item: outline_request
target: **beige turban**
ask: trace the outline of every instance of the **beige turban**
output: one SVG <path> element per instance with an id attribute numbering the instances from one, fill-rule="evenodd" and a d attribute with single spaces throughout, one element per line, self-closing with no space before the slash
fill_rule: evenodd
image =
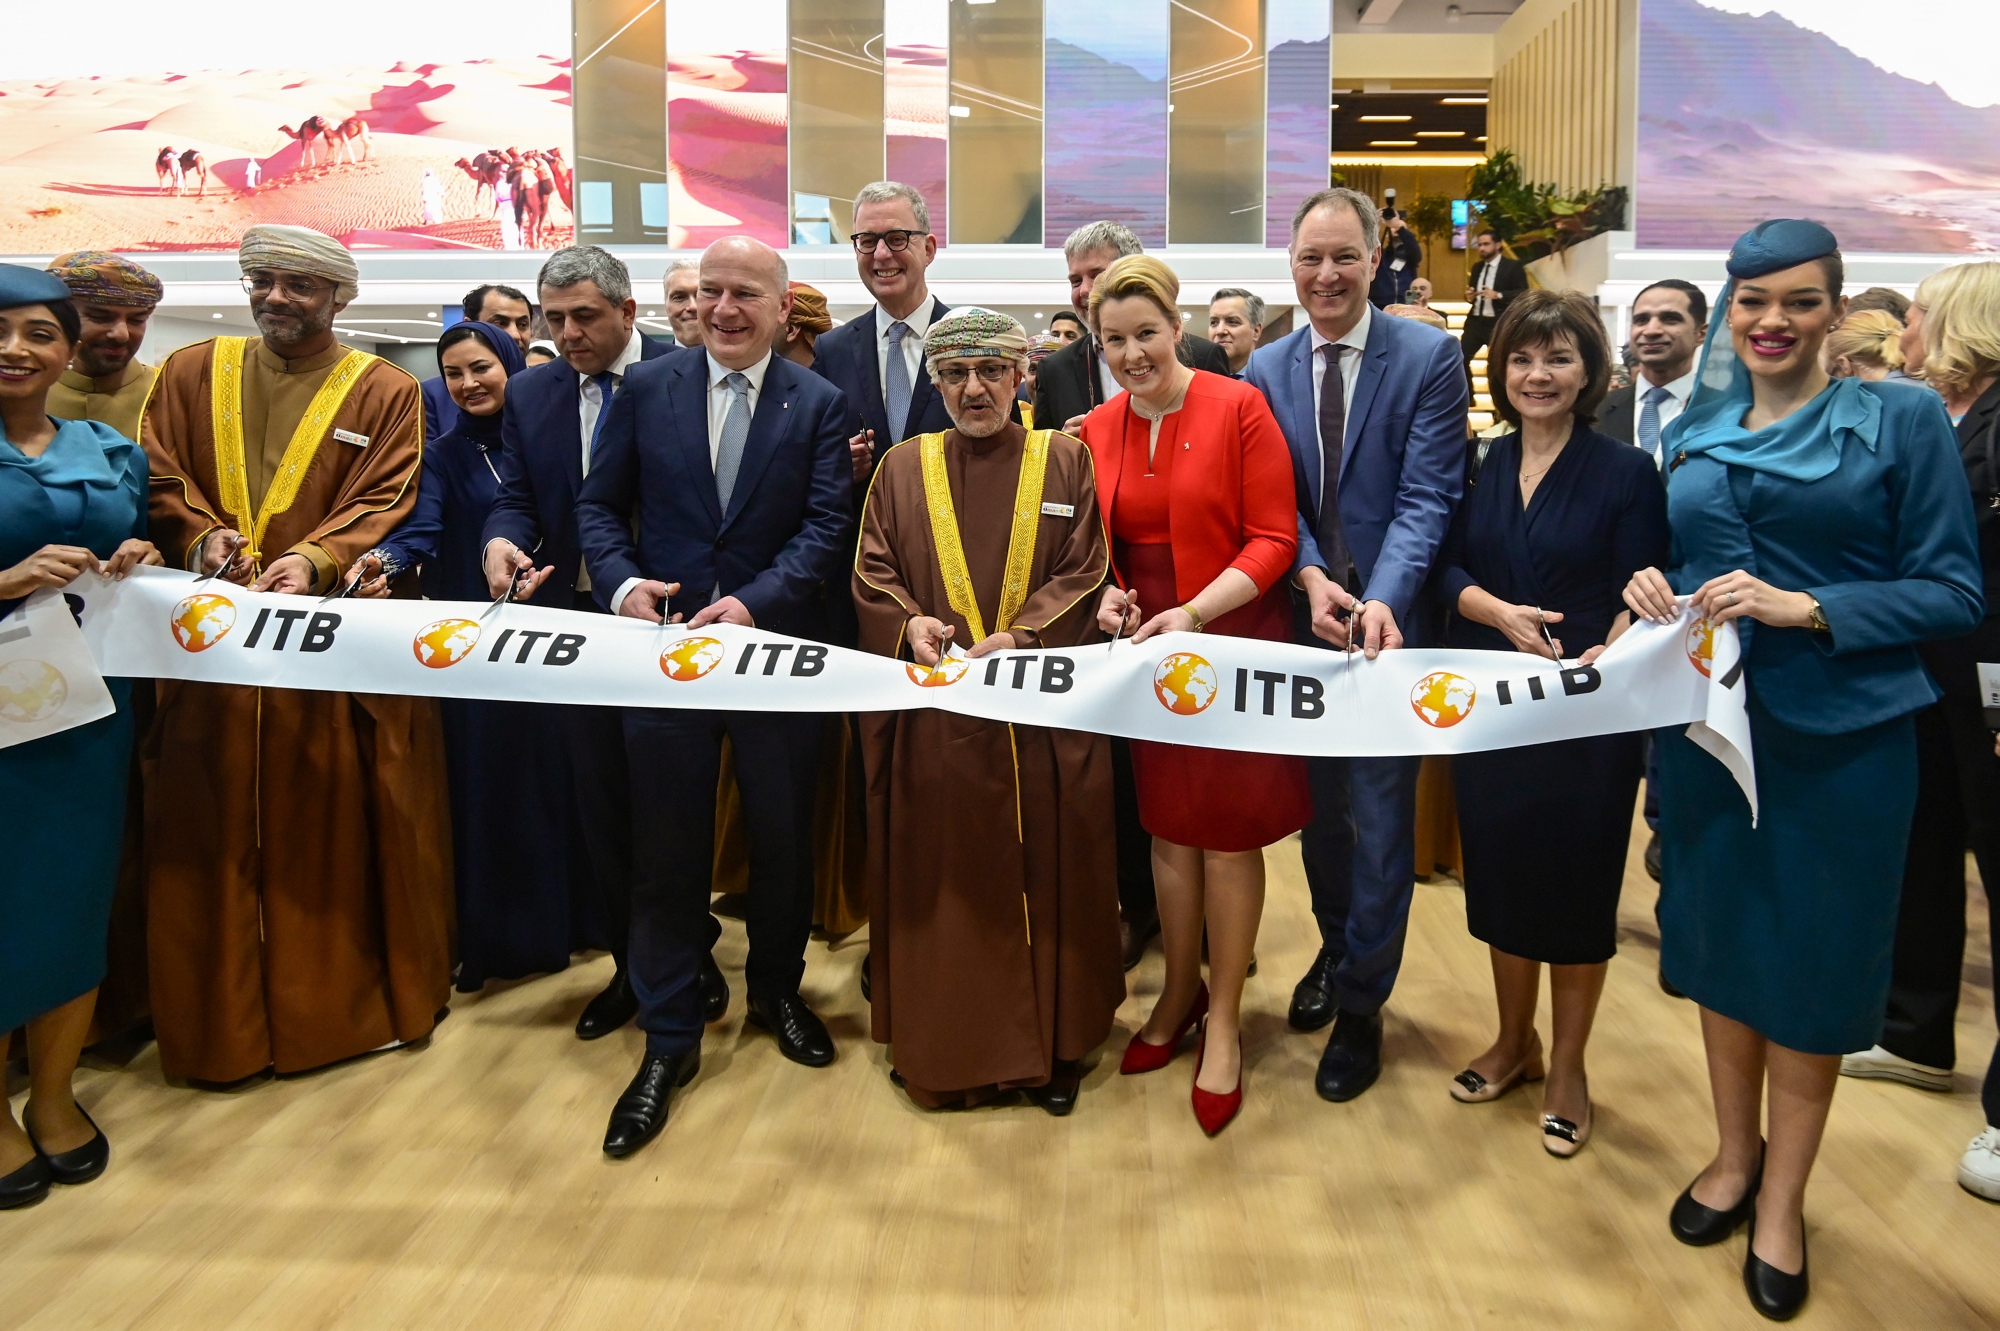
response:
<path id="1" fill-rule="evenodd" d="M 931 325 L 924 343 L 926 362 L 933 369 L 942 360 L 956 358 L 999 357 L 1024 365 L 1028 355 L 1028 339 L 1022 324 L 1006 314 L 978 307 L 960 307 Z"/>
<path id="2" fill-rule="evenodd" d="M 239 249 L 239 267 L 245 276 L 258 269 L 301 273 L 331 281 L 336 284 L 335 301 L 342 304 L 351 302 L 357 294 L 359 270 L 351 254 L 335 239 L 312 229 L 288 225 L 267 224 L 250 227 L 243 235 Z"/>

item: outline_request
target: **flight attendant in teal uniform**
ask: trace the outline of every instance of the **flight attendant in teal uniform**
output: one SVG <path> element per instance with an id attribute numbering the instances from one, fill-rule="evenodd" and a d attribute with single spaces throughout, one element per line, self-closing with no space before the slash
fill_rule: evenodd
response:
<path id="1" fill-rule="evenodd" d="M 1821 366 L 1821 343 L 1844 311 L 1842 262 L 1834 235 L 1814 222 L 1774 219 L 1739 238 L 1728 259 L 1729 285 L 1715 311 L 1693 399 L 1664 435 L 1673 548 L 1668 570 L 1640 570 L 1624 594 L 1634 613 L 1665 623 L 1677 617 L 1676 592 L 1715 621 L 1736 621 L 1742 639 L 1759 807 L 1757 820 L 1724 768 L 1677 729 L 1657 732 L 1662 780 L 1661 974 L 1699 1004 L 1720 1142 L 1717 1154 L 1674 1204 L 1669 1225 L 1683 1243 L 1719 1243 L 1747 1220 L 1752 1228 L 1742 1276 L 1753 1307 L 1774 1320 L 1792 1317 L 1808 1295 L 1803 1199 L 1844 1054 L 1876 1043 L 1889 984 L 1901 875 L 1917 784 L 1913 714 L 1939 697 L 1914 648 L 1919 641 L 1969 632 L 1984 612 L 1973 514 L 1953 431 L 1936 394 L 1914 384 L 1829 378 Z M 1768 1146 L 1759 1140 L 1768 1087 Z"/>
<path id="2" fill-rule="evenodd" d="M 32 1086 L 22 1125 L 0 1112 L 0 1210 L 39 1201 L 54 1183 L 81 1184 L 99 1176 L 108 1161 L 108 1141 L 73 1096 L 71 1084 L 106 965 L 106 936 L 121 844 L 132 733 L 128 680 L 111 679 L 116 714 L 67 731 L 0 749 L 0 801 L 6 868 L 0 875 L 0 1037 L 25 1022 Z M 163 562 L 144 538 L 148 466 L 140 447 L 100 422 L 56 422 L 46 415 L 46 396 L 69 362 L 81 328 L 66 286 L 50 273 L 0 264 L 0 617 L 37 589 L 66 586 L 86 570 L 121 576 L 138 564 Z"/>

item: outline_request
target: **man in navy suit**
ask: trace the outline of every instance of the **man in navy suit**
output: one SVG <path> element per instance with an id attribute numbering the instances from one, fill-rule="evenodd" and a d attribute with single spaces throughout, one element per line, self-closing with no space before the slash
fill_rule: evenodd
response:
<path id="1" fill-rule="evenodd" d="M 584 555 L 598 598 L 614 613 L 658 624 L 672 597 L 689 609 L 688 628 L 728 622 L 821 641 L 828 635 L 825 587 L 844 587 L 854 541 L 849 407 L 838 388 L 771 351 L 791 312 L 786 267 L 777 251 L 745 236 L 711 244 L 702 259 L 698 303 L 706 347 L 635 368 L 613 403 L 576 511 Z M 698 974 L 719 929 L 708 911 L 721 743 L 730 739 L 750 846 L 747 980 L 750 1018 L 772 1030 L 785 1057 L 823 1067 L 835 1057 L 830 1035 L 799 994 L 813 906 L 812 826 L 820 716 L 808 713 L 630 708 L 624 713 L 639 881 L 633 904 L 631 971 L 648 1045 L 639 1070 L 613 1109 L 603 1148 L 618 1157 L 637 1151 L 665 1125 L 670 1094 L 698 1072 L 703 1025 Z"/>
<path id="2" fill-rule="evenodd" d="M 600 613 L 582 570 L 575 516 L 576 499 L 591 458 L 583 442 L 596 434 L 606 400 L 632 366 L 670 352 L 637 332 L 628 271 L 620 260 L 592 245 L 559 250 L 547 260 L 538 277 L 539 295 L 562 358 L 517 375 L 508 385 L 498 494 L 483 531 L 484 566 L 493 596 L 505 595 L 518 567 L 525 572 L 516 596 L 542 605 Z M 580 705 L 560 708 L 573 773 L 578 813 L 617 968 L 612 983 L 586 1006 L 575 1028 L 580 1039 L 595 1039 L 623 1026 L 638 1010 L 628 978 L 626 945 L 633 883 L 632 830 L 621 711 Z M 716 1008 L 727 1007 L 727 987 L 711 961 L 709 985 Z"/>
<path id="3" fill-rule="evenodd" d="M 1299 508 L 1299 552 L 1293 581 L 1297 641 L 1367 655 L 1425 643 L 1421 592 L 1464 485 L 1468 401 L 1461 357 L 1449 336 L 1425 324 L 1372 312 L 1366 296 L 1380 258 L 1380 218 L 1366 195 L 1334 188 L 1309 197 L 1294 215 L 1289 253 L 1299 302 L 1309 326 L 1254 353 L 1244 377 L 1264 392 L 1292 449 Z M 1304 1031 L 1335 1023 L 1316 1076 L 1317 1092 L 1331 1101 L 1351 1100 L 1372 1085 L 1380 1070 L 1381 1015 L 1400 965 L 1414 878 L 1414 800 L 1420 758 L 1308 759 L 1315 816 L 1303 834 L 1304 861 L 1323 944 L 1317 958 L 1294 992 L 1289 1020 Z"/>

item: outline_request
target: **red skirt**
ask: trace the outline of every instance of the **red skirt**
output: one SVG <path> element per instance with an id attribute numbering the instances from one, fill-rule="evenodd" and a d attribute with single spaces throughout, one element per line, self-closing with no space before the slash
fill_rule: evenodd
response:
<path id="1" fill-rule="evenodd" d="M 1304 828 L 1312 813 L 1304 758 L 1133 740 L 1130 746 L 1142 824 L 1150 834 L 1172 843 L 1223 853 L 1260 849 Z M 1117 565 L 1147 618 L 1179 604 L 1171 545 L 1117 543 Z M 1281 583 L 1262 596 L 1204 626 L 1206 633 L 1289 642 L 1292 614 L 1289 597 Z"/>

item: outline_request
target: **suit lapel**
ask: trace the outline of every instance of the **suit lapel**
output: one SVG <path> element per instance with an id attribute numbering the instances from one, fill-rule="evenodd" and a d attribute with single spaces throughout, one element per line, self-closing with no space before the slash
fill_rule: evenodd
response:
<path id="1" fill-rule="evenodd" d="M 879 337 L 873 308 L 856 320 L 858 336 L 850 339 L 850 380 L 863 386 L 863 401 L 860 408 L 866 427 L 874 431 L 877 422 L 882 423 L 876 442 L 876 454 L 898 441 L 881 438 L 887 433 L 887 410 L 882 388 L 880 363 L 876 343 Z"/>
<path id="2" fill-rule="evenodd" d="M 1342 448 L 1340 472 L 1343 484 L 1358 449 L 1352 445 L 1359 442 L 1362 430 L 1366 427 L 1369 412 L 1386 373 L 1389 357 L 1387 316 L 1378 313 L 1371 315 L 1371 325 L 1356 384 L 1353 401 L 1348 405 L 1346 437 L 1351 442 Z"/>
<path id="3" fill-rule="evenodd" d="M 798 389 L 788 372 L 792 363 L 774 354 L 768 364 L 731 495 L 728 511 L 722 518 L 724 528 L 743 510 L 760 477 L 785 439 L 790 421 L 790 407 Z M 714 502 L 714 488 L 711 469 L 710 500 Z"/>
<path id="4" fill-rule="evenodd" d="M 691 487 L 699 492 L 701 501 L 711 520 L 719 529 L 721 516 L 709 446 L 708 407 L 708 358 L 705 352 L 698 351 L 680 358 L 672 368 L 674 379 L 670 395 L 675 427 L 674 432 Z"/>
<path id="5" fill-rule="evenodd" d="M 1295 345 L 1287 372 L 1289 379 L 1289 417 L 1290 437 L 1299 441 L 1300 462 L 1311 491 L 1309 509 L 1313 514 L 1319 512 L 1322 481 L 1318 459 L 1318 430 L 1314 412 L 1312 343 L 1309 330 L 1301 330 L 1295 337 Z"/>
<path id="6" fill-rule="evenodd" d="M 556 424 L 548 436 L 561 451 L 564 468 L 570 484 L 570 493 L 573 497 L 580 492 L 584 477 L 582 461 L 582 441 L 580 411 L 580 376 L 566 361 L 562 361 L 552 378 L 553 410 Z"/>
<path id="7" fill-rule="evenodd" d="M 920 353 L 918 370 L 912 384 L 912 392 L 908 419 L 904 425 L 905 436 L 921 432 L 921 426 L 934 394 L 934 389 L 928 372 L 925 358 Z M 940 299 L 933 297 L 930 323 L 934 324 L 945 315 L 949 308 Z M 893 439 L 890 444 L 902 442 Z"/>

